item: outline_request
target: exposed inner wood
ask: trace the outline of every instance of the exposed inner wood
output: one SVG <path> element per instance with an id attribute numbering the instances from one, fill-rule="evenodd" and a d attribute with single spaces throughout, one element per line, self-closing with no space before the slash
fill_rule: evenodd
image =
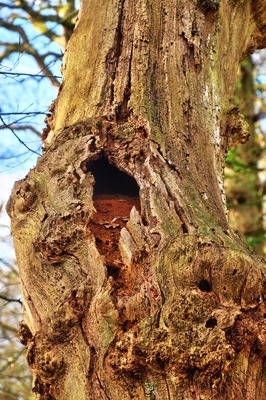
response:
<path id="1" fill-rule="evenodd" d="M 140 205 L 139 198 L 115 194 L 102 194 L 94 196 L 94 206 L 97 211 L 94 215 L 90 225 L 90 228 L 95 237 L 97 247 L 101 255 L 105 255 L 105 261 L 110 275 L 116 275 L 122 263 L 121 256 L 118 247 L 118 243 L 121 229 L 125 227 L 126 223 L 129 219 L 130 211 L 134 205 L 140 211 Z"/>
<path id="2" fill-rule="evenodd" d="M 129 219 L 131 209 L 134 205 L 139 212 L 140 210 L 140 202 L 138 194 L 138 185 L 134 179 L 114 166 L 109 164 L 106 158 L 103 157 L 87 166 L 88 170 L 93 173 L 95 179 L 94 192 L 94 206 L 96 210 L 91 221 L 90 228 L 95 237 L 97 247 L 100 254 L 104 256 L 108 274 L 118 279 L 117 283 L 125 277 L 123 273 L 124 267 L 118 245 L 121 230 L 126 224 Z"/>

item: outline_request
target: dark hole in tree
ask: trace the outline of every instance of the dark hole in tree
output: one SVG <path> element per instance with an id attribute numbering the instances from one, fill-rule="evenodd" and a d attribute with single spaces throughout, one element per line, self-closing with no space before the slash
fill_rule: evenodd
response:
<path id="1" fill-rule="evenodd" d="M 211 318 L 206 322 L 205 327 L 208 328 L 215 328 L 213 327 L 217 326 L 217 322 L 216 318 L 213 317 Z"/>
<path id="2" fill-rule="evenodd" d="M 208 280 L 204 279 L 202 279 L 199 284 L 198 287 L 201 291 L 206 292 L 210 292 L 212 291 L 212 287 L 210 282 Z"/>
<path id="3" fill-rule="evenodd" d="M 105 194 L 114 195 L 122 195 L 132 197 L 139 197 L 139 188 L 134 178 L 125 173 L 121 171 L 113 165 L 109 164 L 108 160 L 104 157 L 103 157 L 95 161 L 90 162 L 87 166 L 87 170 L 93 174 L 95 179 L 94 194 L 96 196 Z"/>
<path id="4" fill-rule="evenodd" d="M 90 231 L 94 234 L 96 245 L 100 254 L 104 256 L 106 266 L 107 274 L 115 278 L 117 287 L 122 286 L 126 280 L 126 273 L 127 269 L 123 267 L 123 262 L 118 244 L 120 239 L 120 230 L 125 227 L 130 217 L 130 213 L 133 207 L 140 211 L 139 188 L 134 178 L 133 178 L 126 173 L 121 171 L 113 165 L 109 164 L 107 158 L 103 157 L 87 164 L 87 171 L 92 173 L 95 179 L 94 190 L 94 207 L 96 211 L 93 215 L 90 224 Z"/>
<path id="5" fill-rule="evenodd" d="M 187 372 L 188 374 L 189 379 L 192 381 L 197 370 L 197 368 L 195 367 L 193 368 L 189 368 Z"/>
<path id="6" fill-rule="evenodd" d="M 114 277 L 112 278 L 117 278 L 119 275 L 119 268 L 115 266 L 107 266 L 107 271 L 108 275 Z"/>
<path id="7" fill-rule="evenodd" d="M 232 275 L 236 275 L 237 271 L 237 269 L 234 269 L 232 273 Z"/>
<path id="8" fill-rule="evenodd" d="M 162 358 L 163 357 L 159 354 L 157 354 L 156 357 L 156 361 L 158 365 L 161 369 L 165 368 L 166 362 L 166 360 Z"/>

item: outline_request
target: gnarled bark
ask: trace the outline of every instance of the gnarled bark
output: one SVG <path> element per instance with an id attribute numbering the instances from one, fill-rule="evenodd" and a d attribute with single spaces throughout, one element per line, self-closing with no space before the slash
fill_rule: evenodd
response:
<path id="1" fill-rule="evenodd" d="M 83 2 L 76 29 L 69 43 L 64 63 L 64 80 L 49 123 L 50 132 L 46 141 L 44 154 L 26 178 L 15 185 L 8 207 L 11 218 L 24 295 L 25 321 L 21 328 L 21 336 L 28 349 L 28 360 L 35 376 L 34 390 L 40 399 L 239 399 L 263 399 L 265 391 L 265 267 L 248 249 L 237 235 L 228 229 L 222 184 L 225 153 L 233 143 L 245 141 L 248 135 L 246 122 L 231 103 L 238 63 L 248 52 L 266 43 L 264 2 L 234 1 L 111 0 Z"/>

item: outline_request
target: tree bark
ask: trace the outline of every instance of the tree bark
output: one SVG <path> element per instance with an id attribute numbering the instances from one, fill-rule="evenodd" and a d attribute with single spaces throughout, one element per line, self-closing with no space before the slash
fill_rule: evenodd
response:
<path id="1" fill-rule="evenodd" d="M 238 63 L 249 53 L 266 45 L 266 9 L 264 1 L 204 0 L 134 0 L 87 1 L 82 3 L 77 25 L 66 52 L 63 65 L 64 79 L 52 116 L 48 121 L 50 132 L 45 142 L 44 154 L 24 180 L 16 183 L 8 205 L 24 296 L 25 318 L 20 330 L 22 341 L 27 347 L 28 361 L 35 377 L 33 389 L 39 399 L 198 399 L 263 399 L 266 391 L 265 372 L 266 337 L 265 310 L 265 266 L 228 227 L 223 189 L 223 169 L 226 152 L 232 144 L 246 141 L 248 134 L 247 125 L 232 102 Z"/>

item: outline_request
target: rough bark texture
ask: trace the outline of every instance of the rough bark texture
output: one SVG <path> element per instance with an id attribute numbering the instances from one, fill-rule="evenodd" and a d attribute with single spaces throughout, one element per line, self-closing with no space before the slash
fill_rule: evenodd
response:
<path id="1" fill-rule="evenodd" d="M 266 393 L 265 368 L 266 342 L 265 305 L 265 267 L 245 246 L 236 233 L 228 230 L 222 187 L 224 157 L 233 143 L 245 141 L 248 134 L 245 121 L 231 102 L 238 65 L 241 59 L 251 51 L 266 44 L 264 0 L 259 1 L 121 0 L 98 1 L 88 0 L 82 4 L 78 22 L 64 58 L 64 80 L 49 123 L 50 132 L 46 140 L 44 154 L 26 178 L 15 185 L 8 207 L 11 218 L 24 295 L 25 320 L 21 327 L 21 337 L 28 350 L 28 360 L 35 377 L 34 390 L 38 399 L 124 399 L 213 399 L 262 400 Z"/>

